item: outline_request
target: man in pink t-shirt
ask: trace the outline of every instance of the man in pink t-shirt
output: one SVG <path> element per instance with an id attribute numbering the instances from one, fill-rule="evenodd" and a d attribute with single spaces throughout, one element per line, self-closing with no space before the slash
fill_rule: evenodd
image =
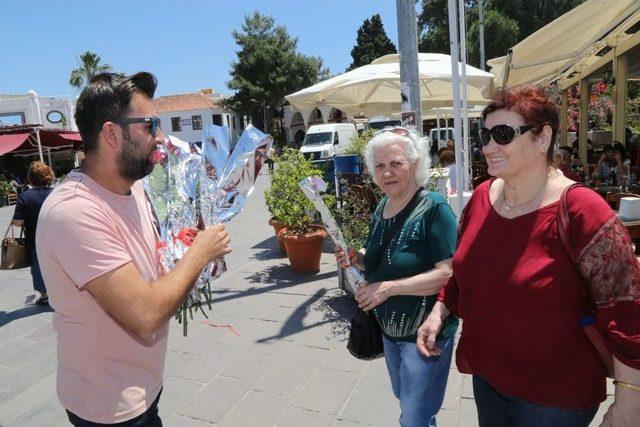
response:
<path id="1" fill-rule="evenodd" d="M 156 86 L 155 76 L 144 72 L 127 77 L 115 74 L 100 74 L 93 78 L 78 99 L 75 118 L 84 143 L 85 159 L 81 168 L 70 173 L 64 183 L 55 189 L 42 207 L 36 239 L 36 247 L 51 306 L 55 309 L 53 323 L 58 335 L 58 396 L 74 426 L 123 423 L 139 426 L 161 426 L 157 405 L 160 396 L 167 343 L 168 322 L 191 289 L 200 272 L 209 261 L 230 252 L 227 231 L 219 225 L 198 232 L 185 255 L 171 272 L 163 274 L 157 252 L 157 232 L 140 181 L 153 168 L 150 157 L 163 136 L 152 101 Z"/>

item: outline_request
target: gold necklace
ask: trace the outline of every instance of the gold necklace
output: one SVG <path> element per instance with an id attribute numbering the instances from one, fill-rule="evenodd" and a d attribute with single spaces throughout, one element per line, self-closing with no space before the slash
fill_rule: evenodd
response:
<path id="1" fill-rule="evenodd" d="M 537 190 L 535 194 L 528 200 L 522 203 L 511 206 L 506 202 L 506 197 L 505 192 L 503 186 L 502 197 L 502 203 L 504 212 L 508 213 L 512 211 L 517 209 L 517 213 L 521 213 L 525 210 L 523 208 L 528 204 L 534 201 L 539 196 L 543 193 L 549 181 L 549 179 L 560 174 L 559 170 L 554 168 L 549 168 L 547 178 L 541 188 Z"/>
<path id="2" fill-rule="evenodd" d="M 548 181 L 545 181 L 544 185 L 539 189 L 536 192 L 531 198 L 524 202 L 511 206 L 506 202 L 506 196 L 504 188 L 502 194 L 502 203 L 504 212 L 509 213 L 513 210 L 517 210 L 518 213 L 522 213 L 524 209 L 523 208 L 527 205 L 532 202 L 539 197 L 545 189 Z"/>

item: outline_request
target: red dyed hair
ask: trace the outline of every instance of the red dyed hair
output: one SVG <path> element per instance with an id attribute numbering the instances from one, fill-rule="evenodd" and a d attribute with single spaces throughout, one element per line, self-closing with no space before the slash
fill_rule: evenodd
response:
<path id="1" fill-rule="evenodd" d="M 488 115 L 499 110 L 508 110 L 516 113 L 523 117 L 526 125 L 536 127 L 530 131 L 538 136 L 542 130 L 544 125 L 549 125 L 552 130 L 552 136 L 547 155 L 547 162 L 553 161 L 554 144 L 559 126 L 559 118 L 557 106 L 544 92 L 540 86 L 526 85 L 515 88 L 502 90 L 498 93 L 490 104 L 483 110 L 482 117 L 484 121 Z"/>
<path id="2" fill-rule="evenodd" d="M 51 185 L 55 177 L 53 171 L 44 163 L 40 161 L 33 161 L 30 165 L 27 174 L 27 182 L 35 187 L 46 187 Z"/>

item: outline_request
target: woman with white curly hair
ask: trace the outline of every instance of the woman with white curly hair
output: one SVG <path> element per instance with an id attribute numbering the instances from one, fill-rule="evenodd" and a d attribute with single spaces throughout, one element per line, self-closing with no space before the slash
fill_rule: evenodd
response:
<path id="1" fill-rule="evenodd" d="M 458 322 L 456 318 L 449 319 L 438 338 L 442 353 L 434 359 L 423 356 L 416 347 L 417 330 L 435 304 L 437 294 L 451 276 L 451 261 L 456 245 L 456 219 L 451 209 L 440 194 L 425 191 L 423 187 L 428 179 L 430 162 L 424 142 L 411 130 L 397 127 L 384 129 L 374 135 L 365 148 L 366 165 L 375 182 L 385 194 L 371 220 L 369 234 L 364 248 L 359 251 L 349 248 L 347 257 L 339 248 L 335 254 L 339 264 L 345 267 L 353 265 L 364 271 L 368 284 L 357 291 L 356 298 L 360 307 L 365 310 L 372 310 L 383 334 L 384 353 L 394 395 L 399 399 L 401 409 L 400 426 L 435 426 L 437 413 L 442 405 L 452 356 L 453 341 Z"/>

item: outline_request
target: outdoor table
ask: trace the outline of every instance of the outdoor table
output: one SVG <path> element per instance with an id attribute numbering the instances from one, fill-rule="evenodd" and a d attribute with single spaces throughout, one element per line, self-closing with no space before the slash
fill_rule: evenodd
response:
<path id="1" fill-rule="evenodd" d="M 622 192 L 635 193 L 640 193 L 640 186 L 636 184 L 630 186 L 625 190 L 622 186 L 618 186 L 600 185 L 597 186 L 587 185 L 595 191 L 604 196 L 609 193 L 618 193 Z"/>
<path id="2" fill-rule="evenodd" d="M 640 238 L 640 220 L 623 220 L 621 217 L 620 219 L 622 223 L 627 229 L 631 238 L 632 239 L 636 239 Z M 619 215 L 617 212 L 615 214 Z"/>

